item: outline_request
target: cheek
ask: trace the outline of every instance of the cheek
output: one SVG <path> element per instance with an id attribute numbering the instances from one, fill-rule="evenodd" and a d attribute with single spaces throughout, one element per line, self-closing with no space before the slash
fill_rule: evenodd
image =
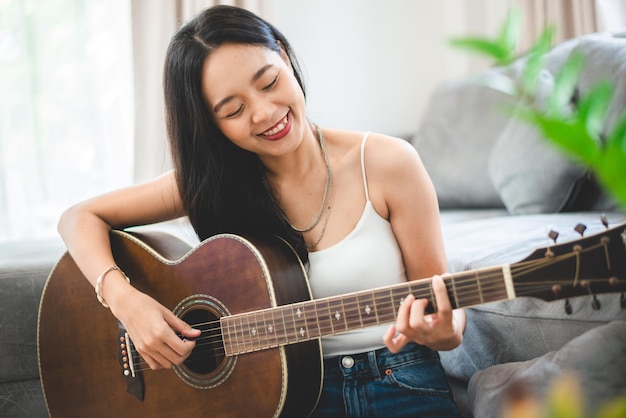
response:
<path id="1" fill-rule="evenodd" d="M 243 148 L 246 148 L 245 144 L 247 139 L 249 139 L 250 132 L 248 125 L 240 121 L 240 117 L 238 119 L 223 121 L 217 124 L 218 127 L 227 138 L 237 145 Z"/>

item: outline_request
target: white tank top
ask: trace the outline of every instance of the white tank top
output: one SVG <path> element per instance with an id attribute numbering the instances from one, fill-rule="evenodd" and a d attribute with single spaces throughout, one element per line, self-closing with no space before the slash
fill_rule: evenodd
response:
<path id="1" fill-rule="evenodd" d="M 326 249 L 309 253 L 309 279 L 314 299 L 323 298 L 407 282 L 406 273 L 400 249 L 392 230 L 390 222 L 379 215 L 373 207 L 369 197 L 364 161 L 364 151 L 368 133 L 363 136 L 361 147 L 361 164 L 366 198 L 366 202 L 362 215 L 355 228 L 340 242 Z M 346 333 L 322 338 L 323 356 L 327 358 L 343 354 L 353 354 L 378 349 L 384 346 L 382 338 L 390 324 L 383 324 Z"/>

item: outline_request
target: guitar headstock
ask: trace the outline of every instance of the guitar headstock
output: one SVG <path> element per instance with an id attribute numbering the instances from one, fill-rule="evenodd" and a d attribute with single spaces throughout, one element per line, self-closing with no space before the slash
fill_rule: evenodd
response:
<path id="1" fill-rule="evenodd" d="M 610 228 L 603 219 L 606 230 L 583 238 L 586 227 L 580 224 L 574 229 L 582 235 L 580 239 L 556 245 L 558 234 L 552 230 L 548 236 L 555 241 L 554 245 L 536 250 L 522 261 L 511 265 L 511 269 L 516 295 L 534 297 L 549 301 L 587 295 L 591 297 L 594 308 L 600 308 L 599 302 L 595 296 L 604 293 L 620 293 L 621 307 L 626 308 L 626 251 L 626 223 Z"/>

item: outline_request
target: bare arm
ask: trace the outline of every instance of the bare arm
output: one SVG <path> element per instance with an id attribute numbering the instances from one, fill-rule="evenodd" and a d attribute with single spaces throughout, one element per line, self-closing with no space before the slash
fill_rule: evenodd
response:
<path id="1" fill-rule="evenodd" d="M 114 191 L 73 206 L 64 212 L 59 220 L 58 229 L 70 253 L 85 276 L 95 286 L 97 277 L 115 263 L 110 246 L 109 233 L 112 228 L 121 228 L 129 226 L 148 224 L 172 219 L 183 215 L 181 200 L 172 171 L 151 182 Z M 173 329 L 181 332 L 188 337 L 193 338 L 198 334 L 181 320 L 174 316 L 171 312 L 151 298 L 133 288 L 119 271 L 113 270 L 107 274 L 101 285 L 101 294 L 110 307 L 112 312 L 126 327 L 140 353 L 152 368 L 170 367 L 174 364 L 180 364 L 189 354 L 193 348 L 193 343 L 185 343 L 176 336 Z M 94 296 L 94 304 L 98 302 Z"/>
<path id="2" fill-rule="evenodd" d="M 383 137 L 378 141 L 372 141 L 373 147 L 365 155 L 376 156 L 366 161 L 368 172 L 372 172 L 372 185 L 374 205 L 390 220 L 393 230 L 402 252 L 408 280 L 416 280 L 441 275 L 447 272 L 447 263 L 441 229 L 437 199 L 433 185 L 415 149 L 405 141 Z M 428 303 L 426 299 L 416 299 L 411 295 L 400 307 L 396 323 L 385 336 L 384 341 L 391 351 L 398 351 L 411 340 L 437 350 L 448 350 L 456 347 L 461 343 L 466 321 L 465 312 L 461 310 L 452 310 L 445 287 L 440 278 L 435 277 L 432 282 L 438 309 L 436 314 L 425 315 L 424 311 Z"/>

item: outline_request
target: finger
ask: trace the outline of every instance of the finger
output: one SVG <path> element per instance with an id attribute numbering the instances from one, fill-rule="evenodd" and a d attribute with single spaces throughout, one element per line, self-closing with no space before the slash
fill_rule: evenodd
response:
<path id="1" fill-rule="evenodd" d="M 166 351 L 165 355 L 167 356 L 168 360 L 175 364 L 180 364 L 184 359 L 188 357 L 195 346 L 195 342 L 193 340 L 201 334 L 200 330 L 194 329 L 188 324 L 169 311 L 168 310 L 164 316 L 166 322 L 172 331 L 165 336 L 164 341 L 169 349 L 171 349 L 171 354 Z M 183 338 L 176 334 L 177 330 Z"/>
<path id="2" fill-rule="evenodd" d="M 395 327 L 400 333 L 407 330 L 409 326 L 409 320 L 411 312 L 411 306 L 415 299 L 415 297 L 410 293 L 400 304 L 398 309 Z"/>
<path id="3" fill-rule="evenodd" d="M 395 353 L 399 352 L 409 341 L 404 334 L 398 333 L 395 326 L 391 325 L 386 332 L 383 337 L 383 341 L 390 352 Z"/>
<path id="4" fill-rule="evenodd" d="M 436 301 L 437 307 L 437 315 L 439 319 L 447 320 L 451 317 L 452 307 L 448 295 L 444 280 L 441 276 L 434 276 L 431 282 Z"/>
<path id="5" fill-rule="evenodd" d="M 150 369 L 155 370 L 161 369 L 162 367 L 154 358 L 146 353 L 141 353 L 140 351 L 141 358 L 147 363 L 150 368 Z"/>
<path id="6" fill-rule="evenodd" d="M 178 331 L 180 333 L 185 337 L 192 339 L 196 338 L 201 335 L 201 330 L 192 328 L 189 324 L 176 316 L 172 313 L 168 311 L 165 319 L 168 324 L 174 331 Z"/>
<path id="7" fill-rule="evenodd" d="M 410 319 L 409 324 L 412 329 L 423 329 L 423 325 L 425 320 L 425 310 L 428 305 L 429 301 L 426 299 L 416 299 L 412 304 L 410 312 Z"/>

